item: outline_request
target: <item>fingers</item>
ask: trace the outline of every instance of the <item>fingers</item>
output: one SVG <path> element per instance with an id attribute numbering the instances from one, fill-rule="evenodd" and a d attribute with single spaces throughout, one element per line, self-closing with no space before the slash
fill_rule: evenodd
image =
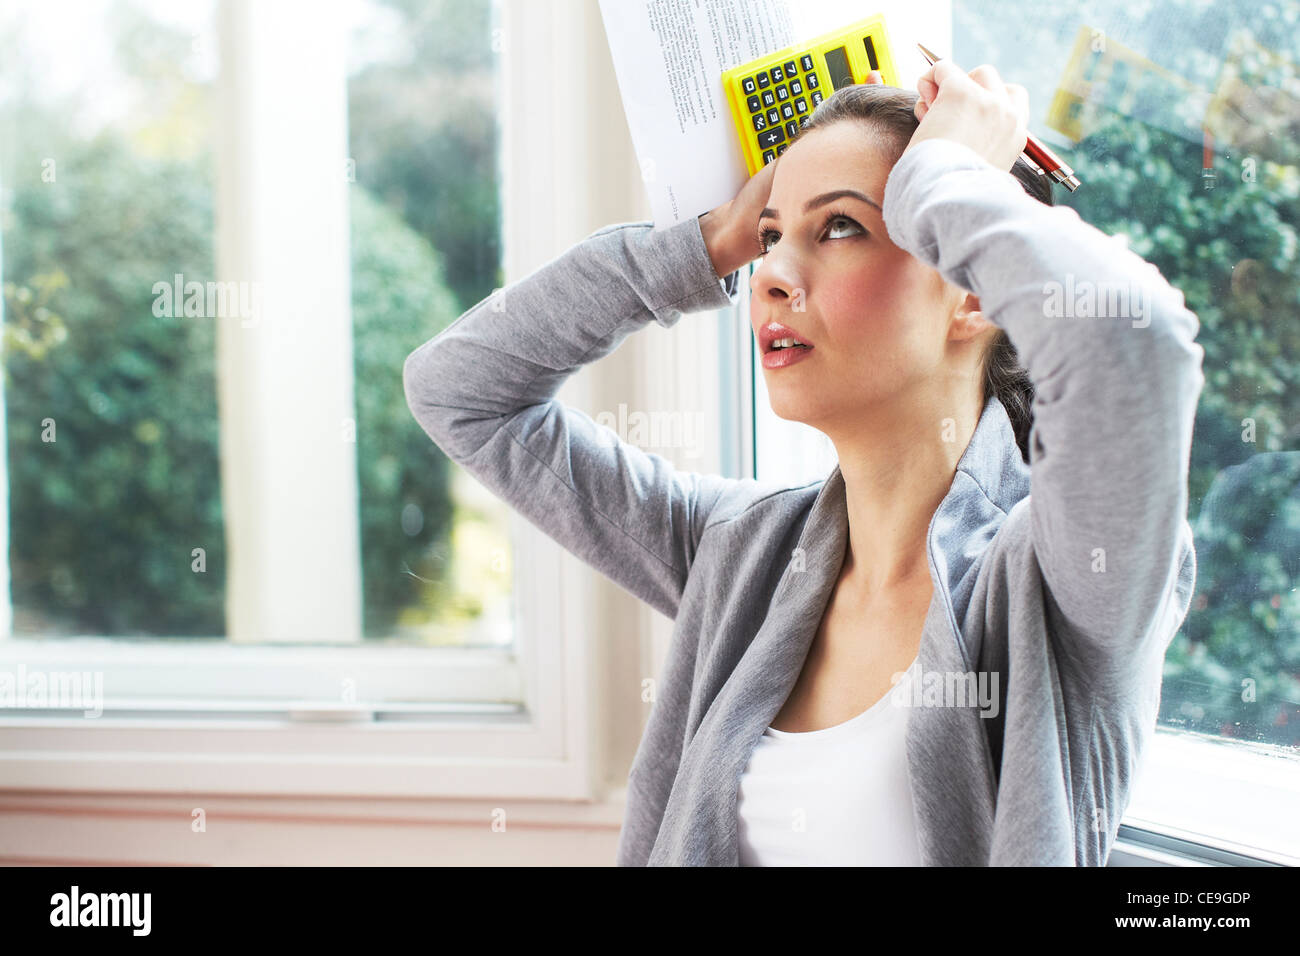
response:
<path id="1" fill-rule="evenodd" d="M 1008 89 L 994 67 L 988 64 L 979 65 L 968 73 L 964 72 L 950 60 L 945 59 L 935 62 L 918 80 L 918 92 L 931 103 L 938 94 L 939 89 L 949 83 L 963 87 L 968 81 L 1000 96 L 1007 95 Z"/>
<path id="2" fill-rule="evenodd" d="M 967 145 L 995 166 L 1009 170 L 1026 144 L 1029 113 L 1028 92 L 1022 85 L 1005 83 L 993 65 L 984 63 L 967 73 L 950 60 L 942 59 L 935 62 L 917 81 L 918 96 L 912 107 L 919 127 L 912 136 L 906 150 L 929 139 L 949 139 Z M 931 111 L 935 113 L 935 119 L 927 119 Z"/>
<path id="3" fill-rule="evenodd" d="M 981 64 L 966 74 L 950 60 L 939 60 L 917 80 L 917 88 L 920 98 L 914 110 L 918 119 L 923 117 L 939 94 L 940 87 L 950 84 L 958 88 L 968 82 L 992 93 L 1000 99 L 1009 100 L 1023 124 L 1028 126 L 1029 112 L 1028 91 L 1022 85 L 1004 83 L 995 67 L 989 64 Z"/>
<path id="4" fill-rule="evenodd" d="M 923 99 L 931 102 L 937 94 L 938 88 L 935 78 L 935 65 L 932 65 L 926 72 L 921 75 L 917 82 L 917 89 Z"/>
<path id="5" fill-rule="evenodd" d="M 927 106 L 932 103 L 938 93 L 938 87 L 932 79 L 922 76 L 918 81 L 917 87 L 922 103 Z"/>
<path id="6" fill-rule="evenodd" d="M 970 81 L 966 73 L 950 59 L 940 59 L 921 77 L 934 83 L 937 88 L 942 88 L 945 84 L 952 83 L 961 85 Z"/>
<path id="7" fill-rule="evenodd" d="M 1029 119 L 1029 98 L 1027 89 L 1023 86 L 1018 84 L 1005 84 L 1005 88 L 1014 105 L 1021 124 L 1027 127 Z"/>
<path id="8" fill-rule="evenodd" d="M 989 91 L 1001 97 L 1007 96 L 1007 89 L 993 65 L 983 64 L 970 71 L 969 75 L 971 79 Z"/>
<path id="9" fill-rule="evenodd" d="M 933 64 L 917 81 L 917 88 L 924 106 L 918 118 L 930 107 L 939 96 L 941 88 L 948 88 L 955 92 L 964 87 L 975 85 L 971 78 L 950 60 L 942 59 Z"/>

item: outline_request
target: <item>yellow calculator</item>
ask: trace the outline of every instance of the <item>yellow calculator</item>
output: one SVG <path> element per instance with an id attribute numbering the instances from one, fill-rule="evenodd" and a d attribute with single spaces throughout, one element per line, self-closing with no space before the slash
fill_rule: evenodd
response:
<path id="1" fill-rule="evenodd" d="M 722 72 L 723 82 L 750 176 L 783 153 L 821 101 L 843 86 L 864 82 L 872 69 L 880 71 L 884 84 L 898 86 L 898 76 L 882 13 Z"/>

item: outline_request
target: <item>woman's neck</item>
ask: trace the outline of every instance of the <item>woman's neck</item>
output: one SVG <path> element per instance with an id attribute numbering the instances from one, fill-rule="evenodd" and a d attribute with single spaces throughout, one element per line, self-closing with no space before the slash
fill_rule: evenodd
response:
<path id="1" fill-rule="evenodd" d="M 901 421 L 893 415 L 888 430 L 859 431 L 852 440 L 834 442 L 845 487 L 849 534 L 841 576 L 865 597 L 929 579 L 926 539 L 931 518 L 950 489 L 958 462 L 969 443 L 978 422 L 978 410 L 964 407 L 961 411 L 939 415 L 932 409 L 920 409 Z"/>

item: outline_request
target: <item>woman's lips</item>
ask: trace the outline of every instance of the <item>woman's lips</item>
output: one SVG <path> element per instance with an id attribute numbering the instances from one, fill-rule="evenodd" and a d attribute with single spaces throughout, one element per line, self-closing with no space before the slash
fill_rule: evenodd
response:
<path id="1" fill-rule="evenodd" d="M 779 369 L 795 364 L 809 357 L 814 350 L 814 347 L 806 347 L 796 346 L 767 352 L 761 355 L 762 364 L 765 369 Z"/>
<path id="2" fill-rule="evenodd" d="M 758 329 L 756 335 L 762 352 L 771 351 L 774 344 L 783 340 L 789 339 L 798 343 L 811 346 L 811 342 L 799 332 L 779 322 L 769 321 Z"/>

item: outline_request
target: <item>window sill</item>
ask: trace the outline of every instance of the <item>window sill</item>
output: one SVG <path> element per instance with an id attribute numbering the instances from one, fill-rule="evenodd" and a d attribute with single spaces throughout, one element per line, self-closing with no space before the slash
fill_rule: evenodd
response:
<path id="1" fill-rule="evenodd" d="M 1300 865 L 1300 819 L 1294 811 L 1300 804 L 1300 756 L 1281 748 L 1235 742 L 1161 727 L 1153 737 L 1144 758 L 1123 823 L 1135 842 L 1172 857 L 1196 856 L 1215 864 L 1241 865 L 1239 861 L 1291 866 Z M 1185 865 L 1198 865 L 1190 859 Z"/>
<path id="2" fill-rule="evenodd" d="M 562 713 L 549 716 L 501 695 L 496 702 L 450 698 L 445 702 L 386 700 L 346 703 L 324 697 L 341 673 L 358 677 L 357 684 L 385 697 L 407 696 L 412 679 L 422 677 L 435 689 L 455 677 L 464 679 L 459 694 L 515 685 L 494 653 L 423 652 L 405 674 L 387 654 L 401 651 L 347 652 L 303 650 L 242 649 L 216 655 L 210 663 L 220 676 L 191 661 L 189 683 L 180 677 L 177 660 L 115 660 L 118 671 L 137 693 L 147 686 L 168 687 L 171 697 L 103 695 L 100 716 L 87 716 L 84 699 L 58 710 L 34 706 L 0 711 L 0 789 L 78 792 L 194 793 L 361 797 L 464 798 L 482 796 L 570 800 L 590 798 L 588 758 Z M 280 679 L 314 696 L 266 698 Z M 225 694 L 240 669 L 249 676 L 240 697 Z M 159 679 L 160 671 L 177 674 L 177 682 Z"/>
<path id="3" fill-rule="evenodd" d="M 591 799 L 587 760 L 579 755 L 525 756 L 540 733 L 531 720 L 471 716 L 459 721 L 296 725 L 286 720 L 207 720 L 13 718 L 0 721 L 0 791 L 26 790 L 82 792 L 348 797 Z"/>
<path id="4" fill-rule="evenodd" d="M 623 812 L 622 791 L 611 790 L 602 800 L 560 801 L 517 799 L 376 799 L 241 797 L 213 795 L 0 793 L 0 865 L 154 866 L 612 866 Z M 205 829 L 192 829 L 200 810 Z M 177 838 L 178 822 L 185 836 Z"/>
<path id="5" fill-rule="evenodd" d="M 234 796 L 203 794 L 205 813 L 227 820 L 242 819 L 289 823 L 402 824 L 447 824 L 480 823 L 483 819 L 484 799 L 384 800 L 321 797 L 304 800 L 269 796 Z M 48 815 L 98 815 L 152 817 L 174 815 L 175 808 L 183 806 L 182 814 L 189 818 L 192 800 L 163 794 L 58 793 L 16 791 L 0 793 L 0 815 L 23 814 Z M 574 801 L 520 799 L 510 804 L 509 825 L 547 826 L 572 825 L 619 829 L 625 810 L 626 786 L 610 787 L 597 799 Z"/>
<path id="6" fill-rule="evenodd" d="M 587 759 L 561 713 L 526 707 L 520 666 L 504 652 L 443 650 L 195 647 L 113 647 L 109 641 L 54 644 L 12 641 L 0 645 L 0 666 L 50 675 L 72 671 L 96 673 L 99 685 L 116 692 L 60 700 L 61 709 L 33 705 L 0 710 L 0 789 L 126 792 L 442 797 L 493 795 L 555 799 L 589 798 Z M 351 678 L 358 701 L 340 699 L 340 678 Z M 167 699 L 147 692 L 167 687 Z"/>

